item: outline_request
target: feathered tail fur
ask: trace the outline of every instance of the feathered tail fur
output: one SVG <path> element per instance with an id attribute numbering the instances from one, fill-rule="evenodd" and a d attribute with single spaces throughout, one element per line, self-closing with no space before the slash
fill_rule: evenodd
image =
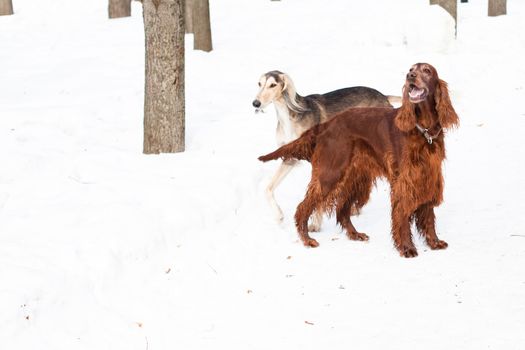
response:
<path id="1" fill-rule="evenodd" d="M 259 157 L 258 160 L 265 162 L 278 159 L 280 158 L 284 160 L 294 159 L 310 161 L 316 145 L 317 134 L 322 130 L 324 130 L 324 124 L 318 124 L 305 132 L 297 139 L 289 143 L 282 146 L 273 152 Z"/>

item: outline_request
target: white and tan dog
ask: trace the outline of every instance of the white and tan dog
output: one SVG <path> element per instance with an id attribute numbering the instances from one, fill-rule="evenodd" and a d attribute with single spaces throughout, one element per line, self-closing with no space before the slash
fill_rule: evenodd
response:
<path id="1" fill-rule="evenodd" d="M 398 103 L 402 98 L 395 96 L 387 96 L 372 88 L 359 86 L 355 87 L 345 88 L 322 94 L 309 95 L 304 97 L 297 94 L 294 84 L 288 75 L 279 71 L 270 71 L 261 76 L 258 83 L 260 89 L 252 104 L 256 108 L 256 112 L 260 112 L 272 102 L 275 106 L 277 117 L 277 125 L 276 136 L 278 147 L 298 138 L 305 131 L 317 124 L 325 121 L 339 113 L 351 107 L 392 107 L 392 103 Z M 291 170 L 299 162 L 295 160 L 287 160 L 282 162 L 266 189 L 266 196 L 277 221 L 281 222 L 284 218 L 283 213 L 276 200 L 274 194 L 275 190 Z M 322 212 L 316 211 L 313 215 L 309 230 L 319 232 L 322 220 Z"/>

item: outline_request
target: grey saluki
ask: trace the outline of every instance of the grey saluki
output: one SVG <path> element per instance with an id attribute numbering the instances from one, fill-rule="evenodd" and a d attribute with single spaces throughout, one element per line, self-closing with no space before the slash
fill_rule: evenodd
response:
<path id="1" fill-rule="evenodd" d="M 297 94 L 294 84 L 288 75 L 276 70 L 265 73 L 261 76 L 258 83 L 260 88 L 253 103 L 257 113 L 273 102 L 276 110 L 277 122 L 276 139 L 279 147 L 294 140 L 311 127 L 327 120 L 337 114 L 351 107 L 392 107 L 392 103 L 400 103 L 402 98 L 395 96 L 387 96 L 372 88 L 359 86 L 355 87 L 345 88 L 322 94 L 309 95 L 304 97 Z M 281 222 L 284 218 L 283 213 L 274 196 L 275 190 L 291 170 L 299 162 L 296 160 L 288 160 L 282 162 L 266 189 L 266 196 L 277 221 Z M 309 226 L 309 231 L 319 231 L 322 221 L 322 212 L 315 211 Z"/>

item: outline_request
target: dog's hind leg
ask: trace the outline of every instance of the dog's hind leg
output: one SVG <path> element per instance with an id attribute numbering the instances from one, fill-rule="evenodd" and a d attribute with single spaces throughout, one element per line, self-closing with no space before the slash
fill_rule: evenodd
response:
<path id="1" fill-rule="evenodd" d="M 422 205 L 416 210 L 414 214 L 416 226 L 421 235 L 425 237 L 426 241 L 430 248 L 434 250 L 439 249 L 443 249 L 447 248 L 448 244 L 444 241 L 439 239 L 435 231 L 435 216 L 433 206 L 429 203 L 427 203 Z"/>
<path id="2" fill-rule="evenodd" d="M 359 157 L 353 157 L 352 166 L 346 169 L 345 180 L 343 186 L 339 189 L 336 201 L 336 220 L 346 231 L 347 237 L 352 240 L 368 241 L 370 239 L 366 234 L 358 232 L 351 221 L 351 215 L 359 213 L 359 211 L 368 201 L 370 193 L 372 189 L 373 180 L 369 173 L 362 170 L 367 168 L 361 163 Z"/>
<path id="3" fill-rule="evenodd" d="M 339 224 L 346 230 L 346 234 L 349 239 L 353 240 L 364 241 L 370 240 L 367 234 L 358 232 L 352 223 L 351 217 L 352 199 L 348 198 L 338 201 L 336 209 L 336 219 Z"/>
<path id="4" fill-rule="evenodd" d="M 291 159 L 282 162 L 279 167 L 277 171 L 272 178 L 266 189 L 266 196 L 269 204 L 274 214 L 275 218 L 278 222 L 282 222 L 284 217 L 283 213 L 274 196 L 274 191 L 297 163 L 299 161 Z"/>

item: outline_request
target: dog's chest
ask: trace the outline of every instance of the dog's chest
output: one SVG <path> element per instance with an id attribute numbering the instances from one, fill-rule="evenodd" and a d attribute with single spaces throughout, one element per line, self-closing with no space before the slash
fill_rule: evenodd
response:
<path id="1" fill-rule="evenodd" d="M 402 168 L 405 172 L 404 176 L 408 181 L 408 186 L 413 192 L 414 197 L 424 201 L 431 201 L 437 203 L 441 202 L 443 187 L 443 180 L 441 167 L 444 156 L 444 151 L 442 145 L 436 143 L 431 146 L 426 145 L 409 149 L 407 153 L 407 157 Z"/>

